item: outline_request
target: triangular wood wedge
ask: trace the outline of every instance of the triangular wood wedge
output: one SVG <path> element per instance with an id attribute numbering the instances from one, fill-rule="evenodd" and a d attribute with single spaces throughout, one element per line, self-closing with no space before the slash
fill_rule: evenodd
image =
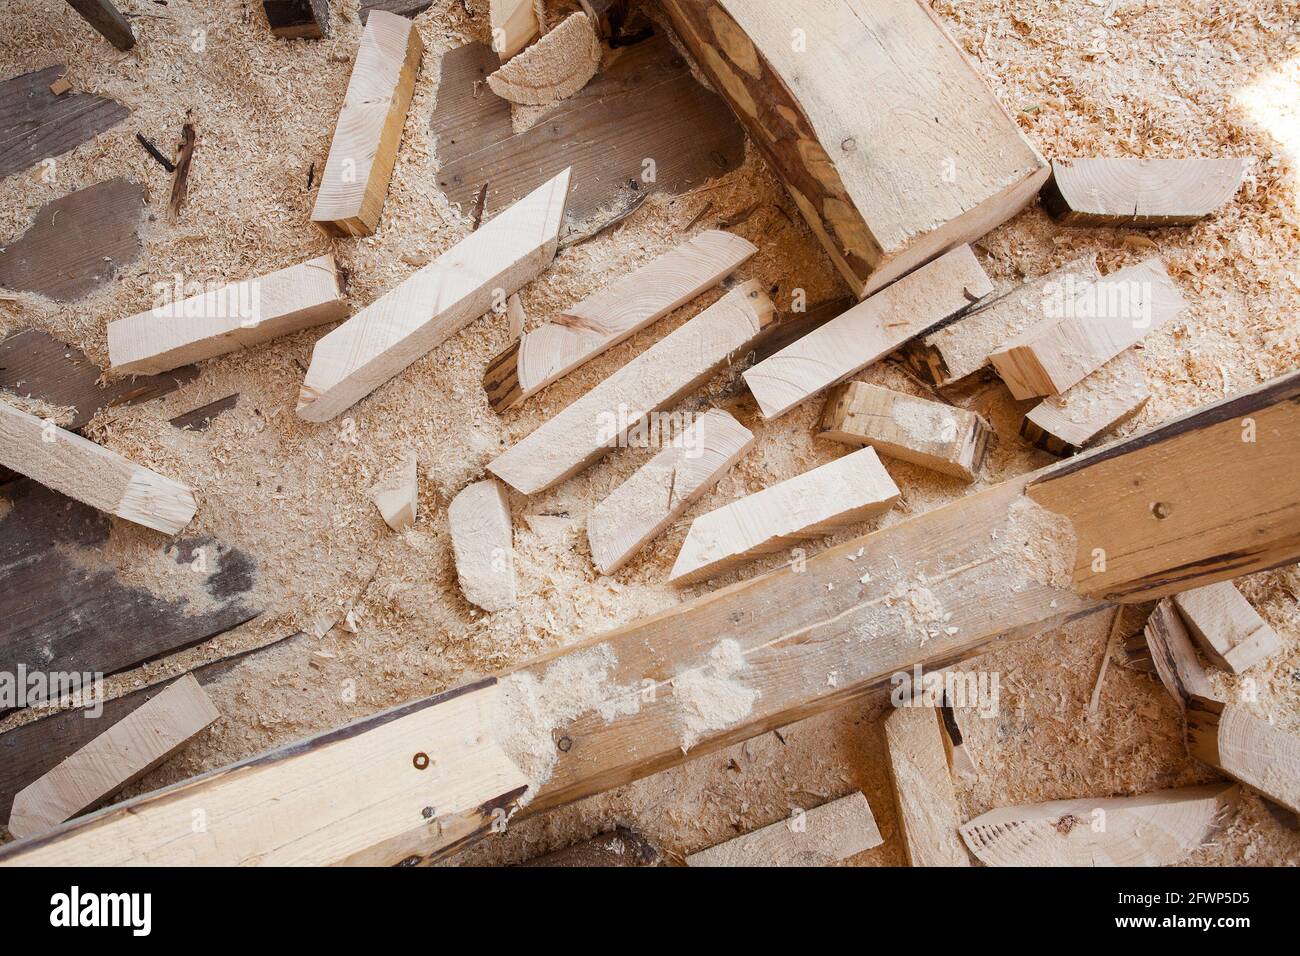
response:
<path id="1" fill-rule="evenodd" d="M 601 45 L 592 23 L 584 13 L 573 13 L 554 29 L 549 31 L 531 46 L 511 58 L 487 78 L 488 88 L 503 98 L 522 105 L 547 105 L 568 97 L 579 91 L 595 74 L 601 60 Z"/>

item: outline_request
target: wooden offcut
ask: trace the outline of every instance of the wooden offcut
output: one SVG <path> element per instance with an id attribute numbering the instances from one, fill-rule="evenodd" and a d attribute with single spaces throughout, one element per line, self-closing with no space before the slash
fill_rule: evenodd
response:
<path id="1" fill-rule="evenodd" d="M 128 51 L 135 46 L 135 38 L 128 21 L 110 0 L 67 0 L 68 4 L 96 31 L 120 51 Z"/>
<path id="2" fill-rule="evenodd" d="M 499 96 L 515 103 L 534 106 L 548 105 L 568 97 L 579 91 L 595 74 L 601 60 L 602 48 L 593 25 L 585 13 L 572 13 L 554 29 L 549 31 L 531 46 L 511 58 L 487 78 L 488 87 Z"/>
<path id="3" fill-rule="evenodd" d="M 538 35 L 539 25 L 533 0 L 488 0 L 490 26 L 493 36 L 492 46 L 504 63 L 521 51 Z"/>
<path id="4" fill-rule="evenodd" d="M 991 433 L 988 423 L 975 412 L 861 382 L 848 382 L 829 395 L 817 432 L 820 437 L 855 445 L 869 445 L 883 455 L 903 460 L 968 481 L 973 481 L 982 466 Z"/>
<path id="5" fill-rule="evenodd" d="M 651 413 L 671 406 L 748 347 L 773 320 L 774 307 L 756 280 L 743 283 L 651 347 L 492 461 L 487 469 L 524 494 L 537 493 L 585 469 L 626 439 L 630 431 L 642 429 Z"/>
<path id="6" fill-rule="evenodd" d="M 865 796 L 860 792 L 856 792 L 807 811 L 796 810 L 787 818 L 745 835 L 687 856 L 687 865 L 693 867 L 817 867 L 833 865 L 881 844 L 883 841 Z"/>
<path id="7" fill-rule="evenodd" d="M 891 508 L 901 495 L 872 448 L 865 448 L 745 497 L 695 519 L 680 550 L 669 579 L 682 586 L 707 580 L 750 560 L 871 517 Z"/>
<path id="8" fill-rule="evenodd" d="M 367 19 L 311 217 L 329 234 L 340 236 L 369 236 L 378 226 L 423 51 L 418 31 L 409 19 L 383 10 L 373 10 Z"/>
<path id="9" fill-rule="evenodd" d="M 934 707 L 914 705 L 897 707 L 885 722 L 885 733 L 888 749 L 892 784 L 908 861 L 911 866 L 971 866 L 970 859 L 957 833 L 961 820 L 941 734 L 940 720 Z"/>
<path id="10" fill-rule="evenodd" d="M 1279 652 L 1283 646 L 1277 633 L 1266 623 L 1232 583 L 1226 581 L 1179 593 L 1173 597 L 1173 602 L 1191 633 L 1207 656 L 1217 665 L 1234 673 L 1241 673 Z"/>
<path id="11" fill-rule="evenodd" d="M 569 181 L 567 169 L 476 230 L 317 342 L 299 396 L 297 413 L 307 421 L 322 422 L 335 417 L 475 319 L 489 311 L 500 296 L 508 296 L 541 273 L 555 255 Z"/>
<path id="12" fill-rule="evenodd" d="M 1068 158 L 1052 160 L 1052 176 L 1042 189 L 1042 204 L 1053 217 L 1067 224 L 1089 226 L 1166 226 L 1190 224 L 1206 217 L 1231 200 L 1242 183 L 1248 161 L 1234 157 L 1216 158 L 1160 159 L 1119 158 Z"/>
<path id="13" fill-rule="evenodd" d="M 418 513 L 418 489 L 417 458 L 413 452 L 407 452 L 400 464 L 369 489 L 369 495 L 387 525 L 394 531 L 401 532 L 415 523 Z"/>
<path id="14" fill-rule="evenodd" d="M 1027 413 L 1020 426 L 1020 434 L 1033 445 L 1058 456 L 1073 455 L 1132 418 L 1144 408 L 1150 397 L 1140 359 L 1135 351 L 1131 349 L 1120 354 L 1060 394 L 1047 397 Z"/>
<path id="15" fill-rule="evenodd" d="M 683 42 L 740 118 L 855 294 L 863 298 L 947 250 L 978 238 L 1016 213 L 1033 198 L 1048 175 L 1048 167 L 923 0 L 825 0 L 816 4 L 755 3 L 750 0 L 666 0 L 664 7 Z"/>
<path id="16" fill-rule="evenodd" d="M 328 0 L 261 0 L 271 34 L 284 38 L 320 38 L 329 36 L 330 13 Z"/>
<path id="17" fill-rule="evenodd" d="M 516 604 L 516 587 L 511 514 L 505 490 L 499 482 L 488 479 L 470 485 L 456 495 L 448 506 L 448 523 L 460 588 L 467 600 L 490 613 L 512 607 Z"/>
<path id="18" fill-rule="evenodd" d="M 958 314 L 994 289 L 968 246 L 961 246 L 884 289 L 747 370 L 743 376 L 766 419 L 778 418 L 802 402 L 852 376 L 926 330 Z"/>
<path id="19" fill-rule="evenodd" d="M 176 297 L 145 312 L 110 322 L 107 331 L 109 354 L 114 373 L 158 373 L 271 340 L 302 329 L 342 319 L 348 311 L 334 257 L 328 254 L 255 278 L 237 282 L 188 297 Z"/>

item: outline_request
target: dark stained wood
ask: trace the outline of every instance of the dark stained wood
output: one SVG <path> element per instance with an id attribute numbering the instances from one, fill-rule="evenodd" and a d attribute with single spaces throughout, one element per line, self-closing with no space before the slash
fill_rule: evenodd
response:
<path id="1" fill-rule="evenodd" d="M 272 34 L 284 38 L 320 38 L 329 36 L 329 12 L 328 0 L 263 0 L 262 4 Z"/>
<path id="2" fill-rule="evenodd" d="M 135 39 L 128 21 L 109 0 L 67 0 L 68 4 L 91 26 L 119 50 L 128 51 L 135 45 Z"/>
<path id="3" fill-rule="evenodd" d="M 50 89 L 52 83 L 67 73 L 67 65 L 56 65 L 37 71 L 20 75 L 0 83 L 0 178 L 28 168 L 46 157 L 61 155 L 118 124 L 130 114 L 130 110 L 114 100 L 83 92 L 69 92 L 57 97 Z"/>
<path id="4" fill-rule="evenodd" d="M 467 216 L 484 182 L 487 186 L 485 218 L 490 218 L 568 166 L 573 166 L 573 185 L 566 211 L 567 218 L 592 230 L 619 215 L 647 192 L 681 193 L 738 167 L 743 159 L 744 133 L 725 101 L 696 82 L 686 64 L 665 36 L 658 35 L 622 50 L 607 71 L 598 74 L 582 91 L 560 104 L 532 128 L 516 135 L 511 126 L 509 103 L 492 93 L 482 81 L 499 66 L 498 56 L 483 44 L 470 44 L 448 52 L 442 57 L 440 86 L 430 128 L 438 140 L 438 184 L 450 201 L 461 204 Z M 655 183 L 642 181 L 644 159 L 655 159 Z"/>
<path id="5" fill-rule="evenodd" d="M 176 219 L 186 199 L 189 173 L 193 154 L 196 143 L 196 133 L 192 123 L 186 122 L 182 128 L 182 134 L 168 206 L 170 218 Z"/>
<path id="6" fill-rule="evenodd" d="M 612 867 L 624 868 L 655 867 L 666 864 L 663 855 L 654 843 L 633 830 L 619 825 L 615 830 L 598 835 L 591 839 L 524 862 L 518 865 L 525 867 L 560 867 L 567 868 Z M 5 754 L 0 745 L 0 759 Z"/>
<path id="7" fill-rule="evenodd" d="M 182 430 L 204 431 L 219 414 L 236 406 L 240 395 L 236 393 L 215 401 L 171 419 L 170 424 Z"/>
<path id="8" fill-rule="evenodd" d="M 432 0 L 361 0 L 360 7 L 360 17 L 363 25 L 367 22 L 369 11 L 374 10 L 380 10 L 412 18 L 428 9 L 432 5 Z"/>
<path id="9" fill-rule="evenodd" d="M 40 207 L 31 228 L 0 250 L 0 288 L 40 293 L 61 302 L 74 301 L 110 281 L 120 269 L 136 260 L 141 249 L 138 231 L 144 200 L 142 188 L 120 177 L 71 193 Z"/>

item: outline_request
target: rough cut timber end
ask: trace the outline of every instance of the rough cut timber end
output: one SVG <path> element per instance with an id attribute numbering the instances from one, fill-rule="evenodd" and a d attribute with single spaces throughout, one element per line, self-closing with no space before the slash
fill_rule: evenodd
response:
<path id="1" fill-rule="evenodd" d="M 1204 218 L 1232 199 L 1243 180 L 1248 161 L 1239 157 L 1206 159 L 1089 159 L 1081 158 L 1059 159 L 1052 161 L 1052 176 L 1042 190 L 1041 200 L 1050 215 L 1066 224 L 1093 226 L 1163 226 L 1189 224 Z"/>
<path id="2" fill-rule="evenodd" d="M 328 0 L 263 0 L 262 4 L 272 34 L 284 38 L 302 38 L 315 39 L 329 36 L 329 11 Z"/>
<path id="3" fill-rule="evenodd" d="M 1031 444 L 1057 456 L 1074 455 L 1104 435 L 1136 416 L 1145 406 L 1150 396 L 1138 355 L 1130 348 L 1061 394 L 1047 397 L 1027 413 L 1020 426 L 1020 434 Z"/>
<path id="4" fill-rule="evenodd" d="M 573 13 L 556 28 L 549 31 L 535 43 L 502 65 L 498 70 L 487 77 L 487 84 L 494 93 L 517 104 L 538 106 L 550 104 L 566 98 L 577 92 L 591 80 L 599 66 L 602 52 L 600 41 L 590 20 L 584 13 Z"/>
<path id="5" fill-rule="evenodd" d="M 880 845 L 883 841 L 865 796 L 860 792 L 856 792 L 808 811 L 796 810 L 790 817 L 753 832 L 686 857 L 687 865 L 693 867 L 789 867 L 828 866 Z"/>
<path id="6" fill-rule="evenodd" d="M 1177 863 L 1205 843 L 1223 809 L 1236 794 L 1236 787 L 1223 783 L 1158 792 L 1132 797 L 1067 800 L 995 809 L 961 826 L 962 839 L 979 860 L 989 866 L 1163 866 Z"/>
<path id="7" fill-rule="evenodd" d="M 489 0 L 489 14 L 493 48 L 503 64 L 524 49 L 540 33 L 534 0 Z"/>
<path id="8" fill-rule="evenodd" d="M 1239 674 L 1279 652 L 1282 646 L 1279 636 L 1261 617 L 1232 583 L 1225 581 L 1173 595 L 1173 602 L 1187 627 L 1207 656 L 1218 666 Z"/>
<path id="9" fill-rule="evenodd" d="M 516 602 L 516 591 L 511 514 L 504 488 L 496 481 L 489 479 L 469 485 L 454 497 L 448 508 L 448 519 L 459 583 L 466 599 L 486 611 L 493 612 L 513 607 Z"/>
<path id="10" fill-rule="evenodd" d="M 960 817 L 946 756 L 938 714 L 933 706 L 898 706 L 885 722 L 891 777 L 907 858 L 911 866 L 971 866 L 970 859 L 958 835 Z"/>
<path id="11" fill-rule="evenodd" d="M 754 3 L 750 0 L 665 0 L 663 5 L 682 41 L 749 131 L 855 294 L 863 298 L 949 249 L 981 237 L 1032 201 L 1050 170 L 924 1 L 890 0 L 868 4 L 850 0 L 803 4 Z M 803 48 L 792 42 L 792 35 L 807 39 Z"/>
<path id="12" fill-rule="evenodd" d="M 368 16 L 311 217 L 330 236 L 369 236 L 377 229 L 424 48 L 412 20 L 381 10 L 373 10 Z"/>
<path id="13" fill-rule="evenodd" d="M 414 452 L 407 452 L 400 464 L 372 487 L 369 492 L 371 498 L 386 524 L 395 532 L 401 532 L 415 523 L 418 512 L 418 481 L 417 460 Z"/>

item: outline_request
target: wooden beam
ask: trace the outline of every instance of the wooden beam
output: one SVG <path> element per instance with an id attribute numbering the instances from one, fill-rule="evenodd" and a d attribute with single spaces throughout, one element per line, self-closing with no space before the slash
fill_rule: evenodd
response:
<path id="1" fill-rule="evenodd" d="M 1235 798 L 1236 788 L 1226 783 L 1162 791 L 1131 797 L 1065 800 L 1034 805 L 997 808 L 961 826 L 961 836 L 979 860 L 989 866 L 1164 866 L 1178 863 L 1203 844 L 1231 799 Z"/>
<path id="2" fill-rule="evenodd" d="M 1139 356 L 1132 350 L 1127 350 L 1060 394 L 1047 397 L 1027 413 L 1020 426 L 1020 434 L 1033 445 L 1058 456 L 1073 455 L 1136 415 L 1144 408 L 1150 396 Z"/>
<path id="3" fill-rule="evenodd" d="M 188 673 L 15 795 L 7 827 L 12 835 L 19 838 L 31 837 L 97 806 L 162 763 L 221 716 L 193 676 Z"/>
<path id="4" fill-rule="evenodd" d="M 734 234 L 710 229 L 660 255 L 605 288 L 570 307 L 535 330 L 527 333 L 491 361 L 482 379 L 491 405 L 498 413 L 516 405 L 719 283 L 758 250 L 753 244 Z"/>
<path id="5" fill-rule="evenodd" d="M 694 519 L 669 578 L 674 584 L 685 585 L 707 580 L 759 556 L 778 551 L 808 539 L 819 537 L 887 511 L 899 500 L 900 492 L 872 448 L 864 448 L 743 498 Z"/>
<path id="6" fill-rule="evenodd" d="M 475 231 L 318 341 L 298 400 L 298 415 L 308 421 L 323 422 L 335 417 L 475 319 L 540 274 L 555 256 L 570 176 L 566 170 Z"/>
<path id="7" fill-rule="evenodd" d="M 687 856 L 686 862 L 689 867 L 791 867 L 828 866 L 843 861 L 883 842 L 866 798 L 861 792 L 856 792 L 807 811 L 797 810 L 788 818 L 726 842 Z"/>
<path id="8" fill-rule="evenodd" d="M 460 587 L 466 599 L 490 613 L 512 607 L 516 604 L 516 591 L 511 514 L 505 491 L 500 483 L 490 479 L 468 485 L 453 498 L 448 508 L 448 522 Z"/>
<path id="9" fill-rule="evenodd" d="M 859 446 L 868 445 L 880 453 L 968 481 L 974 480 L 982 466 L 991 433 L 989 425 L 975 412 L 861 382 L 848 382 L 836 389 L 828 398 L 817 432 L 819 437 Z"/>
<path id="10" fill-rule="evenodd" d="M 1198 473 L 1214 441 L 1235 450 L 1241 437 L 1216 427 L 1246 407 L 1259 420 L 1269 408 L 1288 416 L 1292 433 L 1300 431 L 1300 372 L 1158 428 L 1029 476 L 1020 476 L 823 552 L 805 562 L 727 587 L 647 618 L 563 648 L 496 679 L 367 718 L 344 728 L 66 824 L 45 838 L 0 849 L 3 864 L 293 861 L 320 859 L 391 863 L 437 859 L 490 828 L 489 811 L 440 830 L 420 811 L 445 804 L 429 786 L 475 787 L 473 807 L 517 805 L 508 787 L 485 787 L 482 750 L 527 769 L 524 814 L 537 813 L 620 785 L 887 687 L 900 669 L 948 667 L 996 640 L 1029 637 L 1106 605 L 1071 586 L 1073 544 L 1067 517 L 1035 502 L 1024 490 L 1057 474 L 1097 469 L 1097 482 L 1115 481 L 1104 465 L 1124 460 L 1156 482 Z M 1150 550 L 1169 565 L 1156 577 L 1180 576 L 1183 589 L 1231 576 L 1217 563 L 1156 540 Z M 1286 515 L 1262 532 L 1242 525 L 1233 548 L 1266 549 L 1279 561 L 1300 559 L 1300 536 Z M 475 737 L 447 705 L 490 686 L 504 699 L 483 697 L 478 727 L 497 729 Z M 443 785 L 408 771 L 416 751 L 438 759 Z M 198 804 L 222 824 L 201 835 L 189 830 L 190 810 Z M 1226 542 L 1207 539 L 1200 556 L 1211 560 Z M 1144 589 L 1123 581 L 1120 591 L 1141 602 Z M 1223 497 L 1201 487 L 1208 501 L 1218 507 Z M 1292 473 L 1290 493 L 1300 450 L 1291 448 Z M 1178 442 L 1190 434 L 1202 436 L 1195 445 Z M 1094 505 L 1105 513 L 1114 495 Z"/>
<path id="11" fill-rule="evenodd" d="M 1283 646 L 1277 633 L 1267 624 L 1231 582 L 1224 581 L 1173 595 L 1173 601 L 1184 622 L 1207 656 L 1218 666 L 1238 674 L 1279 652 Z"/>
<path id="12" fill-rule="evenodd" d="M 994 289 L 968 246 L 960 246 L 854 307 L 746 371 L 743 376 L 766 419 L 778 417 L 804 401 L 859 372 L 924 331 L 962 312 Z"/>
<path id="13" fill-rule="evenodd" d="M 423 45 L 412 20 L 381 10 L 372 10 L 367 19 L 311 217 L 327 234 L 339 236 L 369 236 L 377 229 L 423 52 Z"/>
<path id="14" fill-rule="evenodd" d="M 1044 208 L 1055 218 L 1070 225 L 1101 226 L 1163 226 L 1191 224 L 1209 215 L 1233 198 L 1243 179 L 1248 161 L 1235 157 L 1216 158 L 1166 159 L 1119 158 L 1115 159 L 1072 158 L 1052 160 L 1052 178 L 1044 185 L 1041 196 Z"/>
<path id="15" fill-rule="evenodd" d="M 502 64 L 521 51 L 538 35 L 539 27 L 533 0 L 489 0 L 489 19 L 492 36 L 492 49 L 498 53 Z"/>
<path id="16" fill-rule="evenodd" d="M 945 753 L 937 710 L 926 706 L 904 706 L 896 708 L 884 723 L 889 755 L 891 779 L 908 861 L 911 866 L 971 866 L 970 859 L 957 834 L 961 819 Z"/>
<path id="17" fill-rule="evenodd" d="M 134 47 L 135 39 L 129 23 L 126 19 L 110 0 L 67 0 L 68 4 L 94 29 L 120 51 L 127 51 Z"/>
<path id="18" fill-rule="evenodd" d="M 573 95 L 591 80 L 600 64 L 602 48 L 594 26 L 585 13 L 576 12 L 571 14 L 554 29 L 550 30 L 535 43 L 512 58 L 487 78 L 488 87 L 499 96 L 517 104 L 537 106 L 549 105 Z"/>
<path id="19" fill-rule="evenodd" d="M 257 344 L 313 326 L 342 319 L 348 312 L 333 254 L 327 254 L 253 279 L 229 284 L 185 298 L 178 282 L 177 294 L 151 310 L 109 323 L 107 332 L 111 367 L 116 373 L 159 373 Z"/>
<path id="20" fill-rule="evenodd" d="M 18 409 L 5 402 L 0 402 L 0 464 L 99 510 L 168 534 L 176 534 L 189 523 L 198 507 L 189 488 L 130 461 L 111 450 Z"/>
<path id="21" fill-rule="evenodd" d="M 593 562 L 601 574 L 613 574 L 711 488 L 754 443 L 754 435 L 725 411 L 715 409 L 706 412 L 595 507 L 588 517 L 587 530 Z"/>
<path id="22" fill-rule="evenodd" d="M 1071 294 L 1063 288 L 1052 303 L 1044 303 L 1049 314 L 992 352 L 988 358 L 1015 398 L 1020 400 L 1063 392 L 1180 313 L 1187 305 L 1158 257 L 1116 272 Z"/>
<path id="23" fill-rule="evenodd" d="M 749 346 L 773 322 L 774 308 L 756 280 L 750 280 L 740 285 L 655 344 L 492 461 L 487 469 L 524 494 L 537 493 L 585 469 L 634 432 L 640 432 L 653 412 L 670 407 Z"/>
<path id="24" fill-rule="evenodd" d="M 384 521 L 393 531 L 401 532 L 415 523 L 418 513 L 418 487 L 417 458 L 413 452 L 407 451 L 399 465 L 369 489 L 369 494 Z"/>
<path id="25" fill-rule="evenodd" d="M 1046 164 L 996 99 L 975 67 L 948 35 L 937 17 L 922 0 L 826 0 L 815 5 L 755 3 L 744 0 L 669 0 L 663 4 L 684 44 L 736 112 L 856 295 L 864 297 L 951 248 L 977 239 L 1029 203 L 1049 173 Z"/>

